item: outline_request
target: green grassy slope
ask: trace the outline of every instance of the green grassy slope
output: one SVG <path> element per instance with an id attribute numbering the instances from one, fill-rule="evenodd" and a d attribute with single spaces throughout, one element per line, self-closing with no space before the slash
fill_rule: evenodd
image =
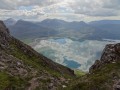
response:
<path id="1" fill-rule="evenodd" d="M 66 67 L 56 63 L 40 54 L 33 50 L 31 47 L 16 39 L 10 35 L 8 30 L 3 23 L 3 22 L 0 21 L 0 90 L 44 90 L 57 89 L 57 88 L 62 86 L 65 82 L 74 77 L 75 77 L 74 72 L 70 69 Z"/>
<path id="2" fill-rule="evenodd" d="M 77 80 L 72 81 L 72 82 L 66 90 L 113 90 L 113 85 L 115 82 L 115 81 L 120 79 L 120 62 L 118 62 L 114 63 L 108 64 L 104 66 L 100 69 L 96 70 L 92 73 L 91 74 L 87 74 L 84 76 L 80 78 L 75 79 Z"/>

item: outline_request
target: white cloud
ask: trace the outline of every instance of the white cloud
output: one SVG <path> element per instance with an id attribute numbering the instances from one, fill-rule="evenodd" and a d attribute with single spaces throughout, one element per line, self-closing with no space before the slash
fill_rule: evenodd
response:
<path id="1" fill-rule="evenodd" d="M 115 8 L 120 8 L 119 3 L 120 5 L 120 0 L 113 0 L 115 1 L 111 0 L 75 0 L 70 2 L 69 3 L 70 7 L 74 10 L 75 13 L 80 14 L 84 14 L 90 16 L 114 16 L 118 15 L 119 10 Z"/>
<path id="2" fill-rule="evenodd" d="M 53 18 L 52 16 L 53 14 L 54 18 L 58 18 L 68 20 L 82 20 L 89 21 L 99 19 L 119 19 L 120 15 L 120 0 L 1 0 L 0 5 L 0 15 L 1 19 L 11 17 L 15 18 L 19 18 L 35 20 L 41 20 L 47 18 Z M 71 16 L 73 17 L 70 17 Z"/>
<path id="3" fill-rule="evenodd" d="M 0 3 L 0 8 L 3 9 L 9 9 L 14 10 L 12 9 L 17 9 L 21 6 L 41 6 L 39 7 L 47 6 L 59 3 L 62 1 L 60 0 L 1 0 Z"/>

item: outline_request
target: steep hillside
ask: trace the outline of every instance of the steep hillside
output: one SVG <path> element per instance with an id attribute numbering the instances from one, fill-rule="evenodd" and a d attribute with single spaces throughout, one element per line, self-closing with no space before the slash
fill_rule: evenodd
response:
<path id="1" fill-rule="evenodd" d="M 53 62 L 47 58 L 41 55 L 35 51 L 29 46 L 21 42 L 10 35 L 8 30 L 1 20 L 0 22 L 0 90 L 56 90 L 57 88 L 67 84 L 72 77 L 74 77 L 74 72 L 68 68 Z"/>
<path id="2" fill-rule="evenodd" d="M 96 60 L 95 64 L 91 66 L 91 67 L 88 74 L 80 78 L 75 79 L 77 80 L 72 81 L 72 82 L 69 87 L 70 88 L 65 89 L 68 90 L 120 90 L 120 43 L 117 44 L 113 44 L 107 45 L 103 52 L 103 53 L 100 60 Z"/>

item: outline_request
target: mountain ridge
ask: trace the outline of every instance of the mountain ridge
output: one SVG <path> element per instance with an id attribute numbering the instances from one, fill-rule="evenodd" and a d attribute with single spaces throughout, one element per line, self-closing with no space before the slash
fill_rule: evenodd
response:
<path id="1" fill-rule="evenodd" d="M 74 72 L 70 69 L 66 67 L 56 63 L 40 54 L 35 51 L 29 46 L 16 39 L 9 34 L 9 30 L 6 27 L 2 21 L 0 21 L 0 82 L 0 88 L 3 90 L 9 89 L 14 90 L 12 89 L 19 90 L 23 89 L 26 90 L 33 90 L 37 89 L 41 90 L 42 89 L 49 90 L 56 89 L 61 86 L 65 84 L 65 81 L 67 81 L 66 84 L 69 80 L 69 78 L 74 77 L 75 77 Z"/>
<path id="2" fill-rule="evenodd" d="M 10 26 L 14 25 L 17 21 L 16 20 L 12 18 L 8 18 L 7 20 L 4 20 L 4 22 L 6 26 Z"/>

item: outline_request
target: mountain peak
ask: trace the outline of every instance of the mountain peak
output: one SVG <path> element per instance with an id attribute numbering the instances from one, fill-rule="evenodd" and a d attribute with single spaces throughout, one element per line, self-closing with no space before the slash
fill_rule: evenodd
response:
<path id="1" fill-rule="evenodd" d="M 17 21 L 15 19 L 11 18 L 8 19 L 4 21 L 4 22 L 6 26 L 10 26 L 14 25 Z"/>
<path id="2" fill-rule="evenodd" d="M 12 18 L 8 18 L 7 21 L 16 21 L 16 20 Z"/>
<path id="3" fill-rule="evenodd" d="M 85 24 L 87 24 L 83 21 L 80 21 L 80 23 Z"/>

